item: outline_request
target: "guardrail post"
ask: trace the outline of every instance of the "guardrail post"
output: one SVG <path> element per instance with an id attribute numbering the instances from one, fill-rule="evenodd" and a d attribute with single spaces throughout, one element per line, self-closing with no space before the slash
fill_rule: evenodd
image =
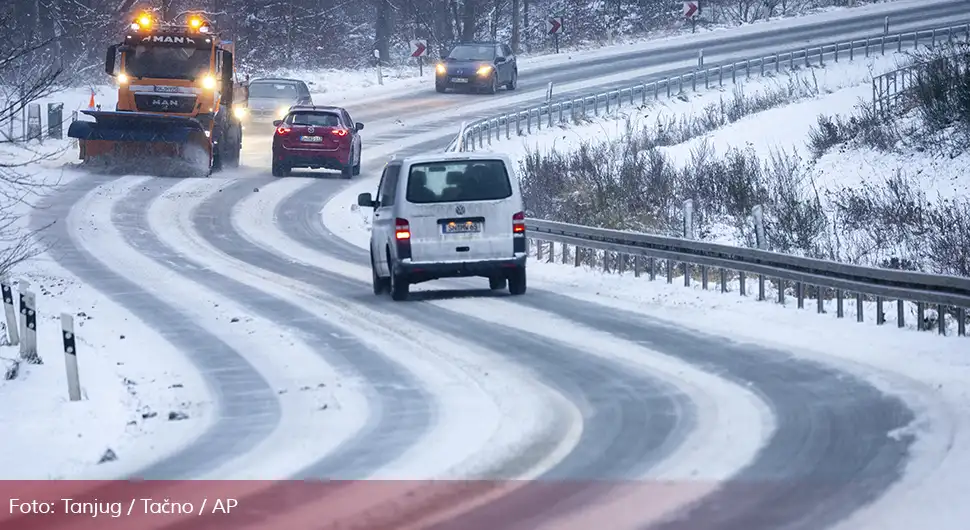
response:
<path id="1" fill-rule="evenodd" d="M 677 77 L 679 82 L 678 89 L 678 94 L 682 94 L 683 92 L 683 75 L 681 75 Z"/>
<path id="2" fill-rule="evenodd" d="M 767 245 L 764 228 L 763 209 L 762 205 L 755 205 L 752 210 L 756 239 L 757 248 L 760 250 L 767 250 Z M 758 300 L 761 301 L 765 300 L 765 278 L 763 274 L 758 274 Z"/>
<path id="3" fill-rule="evenodd" d="M 931 30 L 931 47 L 935 47 L 936 45 L 936 38 L 937 32 L 936 34 L 936 29 L 932 29 L 934 30 Z"/>
<path id="4" fill-rule="evenodd" d="M 581 262 L 582 255 L 585 255 L 584 249 L 576 245 L 574 255 L 574 267 L 578 268 L 580 266 Z"/>
<path id="5" fill-rule="evenodd" d="M 38 352 L 37 337 L 37 329 L 36 298 L 33 292 L 27 291 L 24 296 L 26 305 L 25 320 L 25 332 L 22 343 L 26 344 L 24 360 L 31 364 L 44 364 Z"/>
<path id="6" fill-rule="evenodd" d="M 541 261 L 543 256 L 543 241 L 537 239 L 533 241 L 535 241 L 536 251 L 536 257 L 537 261 Z"/>
<path id="7" fill-rule="evenodd" d="M 550 240 L 549 245 L 549 254 L 547 259 L 547 263 L 554 263 L 555 253 L 555 242 Z"/>
<path id="8" fill-rule="evenodd" d="M 863 294 L 861 292 L 856 294 L 856 312 L 857 322 L 864 322 Z"/>
<path id="9" fill-rule="evenodd" d="M 704 72 L 704 77 L 705 89 L 709 89 L 710 87 L 710 69 L 705 69 Z"/>
<path id="10" fill-rule="evenodd" d="M 611 109 L 610 105 L 611 95 L 608 91 L 605 96 L 605 114 L 609 116 Z"/>
<path id="11" fill-rule="evenodd" d="M 625 272 L 626 268 L 627 255 L 623 253 L 616 253 L 616 263 L 617 261 L 616 268 L 618 273 L 622 275 Z"/>
<path id="12" fill-rule="evenodd" d="M 738 271 L 739 279 L 739 292 L 740 296 L 746 296 L 746 276 L 744 271 Z"/>
<path id="13" fill-rule="evenodd" d="M 700 267 L 702 286 L 702 290 L 708 290 L 708 267 L 705 265 L 701 265 Z"/>
<path id="14" fill-rule="evenodd" d="M 802 282 L 796 282 L 795 289 L 796 293 L 797 305 L 798 309 L 804 309 L 804 287 Z"/>
<path id="15" fill-rule="evenodd" d="M 849 58 L 850 62 L 854 60 L 854 54 L 855 42 L 857 41 L 850 41 L 849 44 Z"/>
<path id="16" fill-rule="evenodd" d="M 844 318 L 844 298 L 843 293 L 841 289 L 835 289 L 837 305 L 837 318 Z"/>
<path id="17" fill-rule="evenodd" d="M 958 336 L 966 336 L 966 327 L 967 313 L 966 308 L 958 308 Z"/>
<path id="18" fill-rule="evenodd" d="M 819 48 L 820 62 L 820 66 L 824 66 L 824 46 L 820 46 Z"/>
<path id="19" fill-rule="evenodd" d="M 606 272 L 610 272 L 610 262 L 611 254 L 609 251 L 605 250 L 603 252 L 603 271 Z"/>
<path id="20" fill-rule="evenodd" d="M 672 283 L 673 275 L 673 261 L 669 258 L 665 260 L 666 270 L 666 275 L 667 283 L 670 284 Z"/>
<path id="21" fill-rule="evenodd" d="M 822 285 L 816 286 L 817 306 L 817 314 L 825 314 L 824 301 L 824 297 L 825 291 Z"/>
<path id="22" fill-rule="evenodd" d="M 765 72 L 765 60 L 763 57 L 759 59 L 760 67 L 760 76 L 764 78 Z"/>
<path id="23" fill-rule="evenodd" d="M 905 302 L 901 299 L 897 301 L 897 327 L 902 329 L 905 325 L 905 315 L 904 306 Z"/>
<path id="24" fill-rule="evenodd" d="M 566 243 L 562 243 L 562 250 L 561 263 L 565 265 L 568 261 L 568 247 Z"/>
<path id="25" fill-rule="evenodd" d="M 719 65 L 718 68 L 718 78 L 719 86 L 723 87 L 723 65 Z"/>
<path id="26" fill-rule="evenodd" d="M 780 58 L 779 54 L 776 53 L 774 56 L 774 61 L 776 73 L 780 73 Z"/>
<path id="27" fill-rule="evenodd" d="M 749 59 L 745 59 L 745 69 L 746 79 L 750 79 L 750 61 Z"/>
<path id="28" fill-rule="evenodd" d="M 876 296 L 876 325 L 883 325 L 885 322 L 885 314 L 883 306 L 883 298 L 880 296 Z"/>
<path id="29" fill-rule="evenodd" d="M 871 39 L 872 38 L 868 37 L 865 40 L 865 57 L 869 58 L 870 54 L 870 51 Z"/>
<path id="30" fill-rule="evenodd" d="M 736 76 L 737 68 L 737 63 L 735 63 L 731 65 L 731 74 L 732 84 L 736 84 L 737 80 Z"/>
<path id="31" fill-rule="evenodd" d="M 726 270 L 723 268 L 719 268 L 719 278 L 720 288 L 722 293 L 727 293 L 727 285 Z"/>
<path id="32" fill-rule="evenodd" d="M 656 259 L 653 257 L 649 257 L 649 277 L 650 281 L 655 281 L 656 277 Z"/>
<path id="33" fill-rule="evenodd" d="M 938 330 L 939 334 L 945 336 L 946 328 L 946 323 L 945 316 L 946 318 L 945 307 L 941 304 L 937 307 L 938 317 Z"/>
<path id="34" fill-rule="evenodd" d="M 794 51 L 789 52 L 790 59 L 789 57 L 789 69 L 794 69 Z"/>
<path id="35" fill-rule="evenodd" d="M 671 94 L 670 77 L 667 77 L 665 81 L 666 89 L 666 97 L 670 99 Z"/>
<path id="36" fill-rule="evenodd" d="M 925 331 L 925 321 L 924 323 L 925 315 L 925 304 L 922 302 L 917 302 L 917 331 Z"/>
<path id="37" fill-rule="evenodd" d="M 784 306 L 785 302 L 785 293 L 786 283 L 784 279 L 779 278 L 777 281 L 778 289 L 778 303 Z"/>
<path id="38" fill-rule="evenodd" d="M 840 43 L 836 43 L 835 45 L 834 52 L 834 62 L 838 64 L 839 60 Z"/>

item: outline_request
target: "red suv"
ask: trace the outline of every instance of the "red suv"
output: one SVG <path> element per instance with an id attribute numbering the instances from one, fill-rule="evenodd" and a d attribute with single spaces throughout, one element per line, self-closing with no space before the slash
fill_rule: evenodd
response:
<path id="1" fill-rule="evenodd" d="M 361 123 L 355 123 L 345 109 L 339 107 L 319 106 L 293 106 L 283 119 L 274 121 L 275 131 L 273 142 L 272 175 L 279 177 L 288 176 L 292 168 L 331 169 L 340 170 L 344 179 L 360 174 L 361 154 L 361 141 L 359 132 L 365 126 Z"/>

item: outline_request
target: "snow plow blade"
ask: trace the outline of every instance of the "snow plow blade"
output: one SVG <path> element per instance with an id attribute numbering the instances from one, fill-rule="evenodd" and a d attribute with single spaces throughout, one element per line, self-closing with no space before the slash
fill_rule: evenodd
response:
<path id="1" fill-rule="evenodd" d="M 80 157 L 85 165 L 98 166 L 106 171 L 135 172 L 142 174 L 147 172 L 177 176 L 209 176 L 211 163 L 211 145 L 205 129 L 199 121 L 192 117 L 168 116 L 150 113 L 109 111 L 81 111 L 87 115 L 94 117 L 96 122 L 76 121 L 69 126 L 68 137 L 79 139 Z"/>

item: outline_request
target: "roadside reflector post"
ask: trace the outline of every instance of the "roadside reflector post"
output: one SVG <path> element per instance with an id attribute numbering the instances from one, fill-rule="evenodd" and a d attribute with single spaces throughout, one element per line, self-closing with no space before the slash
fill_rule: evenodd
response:
<path id="1" fill-rule="evenodd" d="M 19 352 L 21 359 L 26 359 L 27 353 L 26 324 L 26 314 L 27 308 L 26 306 L 25 295 L 30 286 L 28 281 L 22 279 L 18 282 L 19 300 L 18 310 L 20 314 L 19 327 L 19 335 L 20 339 L 19 346 Z"/>
<path id="2" fill-rule="evenodd" d="M 2 293 L 8 339 L 8 344 L 14 346 L 19 345 L 20 341 L 20 335 L 18 327 L 18 321 L 13 299 L 12 287 L 7 276 L 0 279 L 0 288 L 2 288 Z"/>
<path id="3" fill-rule="evenodd" d="M 699 49 L 698 52 L 698 69 L 703 68 L 704 64 L 704 54 L 703 49 Z"/>
<path id="4" fill-rule="evenodd" d="M 28 291 L 24 293 L 25 309 L 25 333 L 22 341 L 26 344 L 24 360 L 31 364 L 42 364 L 42 360 L 39 355 L 37 349 L 37 340 L 36 335 L 37 331 L 36 318 L 36 298 L 33 292 Z"/>
<path id="5" fill-rule="evenodd" d="M 752 212 L 752 216 L 754 221 L 757 246 L 758 250 L 767 250 L 767 245 L 765 235 L 763 215 L 763 207 L 760 205 L 754 205 Z M 759 290 L 758 300 L 764 300 L 764 275 L 758 274 Z"/>
<path id="6" fill-rule="evenodd" d="M 61 314 L 62 338 L 65 356 L 67 380 L 68 390 L 70 401 L 77 401 L 81 400 L 81 395 L 77 360 L 76 343 L 74 332 L 73 318 L 71 314 L 63 313 Z"/>
<path id="7" fill-rule="evenodd" d="M 378 81 L 379 85 L 383 85 L 383 78 L 381 66 L 380 53 L 376 48 L 373 52 L 373 54 L 376 59 L 376 65 Z"/>

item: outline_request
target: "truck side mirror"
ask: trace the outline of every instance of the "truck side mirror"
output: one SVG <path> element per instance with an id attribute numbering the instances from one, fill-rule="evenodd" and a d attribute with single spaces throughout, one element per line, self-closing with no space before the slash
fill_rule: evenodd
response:
<path id="1" fill-rule="evenodd" d="M 105 72 L 111 76 L 115 76 L 115 68 L 116 58 L 118 50 L 118 45 L 111 45 L 107 50 L 105 58 Z"/>
<path id="2" fill-rule="evenodd" d="M 371 193 L 362 193 L 358 195 L 358 201 L 357 199 L 358 206 L 365 207 L 373 207 L 375 206 Z"/>

